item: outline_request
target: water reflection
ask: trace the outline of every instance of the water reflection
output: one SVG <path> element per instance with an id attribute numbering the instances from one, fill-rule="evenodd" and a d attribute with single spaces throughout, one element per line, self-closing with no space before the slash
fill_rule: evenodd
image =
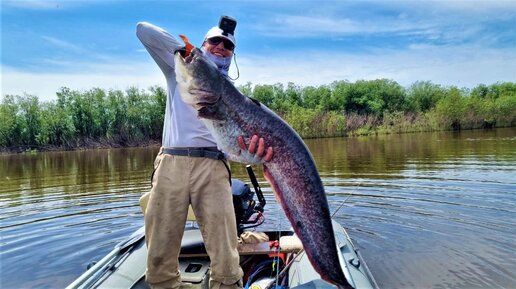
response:
<path id="1" fill-rule="evenodd" d="M 110 189 L 112 183 L 126 183 L 134 181 L 136 175 L 128 172 L 141 171 L 150 175 L 148 171 L 148 165 L 154 158 L 157 152 L 157 148 L 153 149 L 123 149 L 101 150 L 92 150 L 73 152 L 52 152 L 29 155 L 25 154 L 1 156 L 0 173 L 4 178 L 5 185 L 0 189 L 1 193 L 8 191 L 22 195 L 26 188 L 31 189 L 31 195 L 44 193 L 46 188 L 55 188 L 57 184 L 63 186 L 59 192 L 70 193 L 76 192 L 75 186 L 80 186 L 81 191 L 86 191 L 93 187 L 103 189 Z"/>
<path id="2" fill-rule="evenodd" d="M 359 245 L 380 285 L 384 288 L 430 288 L 451 287 L 456 288 L 515 287 L 516 247 L 515 241 L 516 197 L 516 128 L 499 130 L 376 136 L 347 139 L 317 139 L 305 141 L 313 154 L 326 189 L 331 210 L 338 222 L 344 225 Z M 143 223 L 138 204 L 139 195 L 149 189 L 152 165 L 159 148 L 142 148 L 43 153 L 31 155 L 0 155 L 0 240 L 1 288 L 43 288 L 64 287 L 82 272 L 89 261 L 99 258 Z M 269 228 L 289 227 L 259 169 L 255 169 L 266 194 Z M 244 165 L 232 163 L 233 177 L 247 179 Z"/>
<path id="3" fill-rule="evenodd" d="M 478 131 L 468 131 L 460 133 L 443 132 L 394 135 L 385 135 L 369 137 L 345 138 L 335 139 L 333 138 L 306 140 L 321 173 L 333 173 L 337 172 L 343 175 L 355 177 L 365 176 L 374 178 L 377 173 L 380 178 L 398 175 L 410 165 L 420 170 L 430 171 L 434 168 L 440 168 L 442 164 L 461 164 L 465 161 L 475 161 L 475 157 L 483 158 L 479 162 L 489 161 L 494 162 L 502 161 L 500 165 L 514 166 L 510 161 L 514 159 L 515 153 L 512 147 L 515 141 L 514 130 L 509 128 L 504 130 Z M 509 163 L 503 162 L 509 159 Z"/>

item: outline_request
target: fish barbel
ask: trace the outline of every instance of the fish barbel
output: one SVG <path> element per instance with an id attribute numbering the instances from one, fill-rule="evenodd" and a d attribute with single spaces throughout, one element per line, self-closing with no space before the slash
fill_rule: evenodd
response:
<path id="1" fill-rule="evenodd" d="M 340 264 L 326 195 L 312 155 L 300 137 L 287 123 L 264 105 L 242 94 L 235 87 L 199 49 L 195 48 L 188 57 L 184 57 L 177 53 L 175 57 L 175 69 L 177 84 L 183 101 L 191 106 L 198 112 L 198 116 L 205 124 L 216 140 L 218 145 L 228 156 L 230 160 L 245 163 L 263 163 L 264 173 L 295 232 L 300 240 L 311 263 L 322 279 L 342 288 L 353 288 L 346 279 Z M 237 137 L 242 136 L 248 141 L 254 134 L 265 138 L 266 147 L 272 147 L 275 153 L 270 161 L 264 162 L 239 148 Z"/>

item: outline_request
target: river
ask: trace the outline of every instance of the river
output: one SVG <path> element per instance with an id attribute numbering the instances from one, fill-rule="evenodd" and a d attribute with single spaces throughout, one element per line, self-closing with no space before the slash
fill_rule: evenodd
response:
<path id="1" fill-rule="evenodd" d="M 313 154 L 327 193 L 331 211 L 357 244 L 381 288 L 516 288 L 516 128 L 504 129 L 375 136 L 371 137 L 312 139 L 305 141 Z M 97 260 L 144 223 L 138 204 L 138 197 L 149 189 L 152 164 L 158 148 L 147 148 L 112 149 L 9 155 L 0 155 L 0 288 L 63 288 L 83 272 L 90 261 Z M 272 228 L 288 227 L 287 223 L 258 167 L 257 174 L 268 201 L 265 226 Z M 243 165 L 233 163 L 233 177 L 247 180 Z"/>

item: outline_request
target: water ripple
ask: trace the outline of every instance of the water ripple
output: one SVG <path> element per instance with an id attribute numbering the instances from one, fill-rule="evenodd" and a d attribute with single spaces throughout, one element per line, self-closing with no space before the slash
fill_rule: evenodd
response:
<path id="1" fill-rule="evenodd" d="M 306 141 L 315 157 L 327 194 L 330 210 L 336 220 L 345 227 L 356 242 L 378 282 L 382 288 L 512 288 L 516 286 L 516 184 L 516 130 L 508 130 L 505 135 L 498 130 L 496 138 L 485 133 L 471 132 L 459 141 L 456 135 L 436 134 L 392 136 L 364 139 L 323 139 Z M 32 155 L 0 156 L 1 183 L 0 188 L 0 259 L 4 265 L 0 271 L 1 288 L 33 288 L 64 287 L 85 270 L 90 261 L 99 259 L 115 245 L 144 223 L 138 204 L 139 195 L 149 190 L 149 180 L 156 148 L 147 149 L 76 152 Z M 286 229 L 290 227 L 270 188 L 257 167 L 257 174 L 267 200 L 265 229 Z M 248 180 L 243 166 L 233 165 L 233 177 Z"/>

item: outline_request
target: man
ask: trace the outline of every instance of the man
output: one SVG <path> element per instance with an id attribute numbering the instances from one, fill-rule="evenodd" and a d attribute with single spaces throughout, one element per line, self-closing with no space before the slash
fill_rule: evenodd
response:
<path id="1" fill-rule="evenodd" d="M 165 75 L 167 83 L 168 90 L 161 150 L 155 161 L 150 195 L 145 213 L 145 231 L 148 250 L 146 279 L 151 288 L 179 288 L 181 284 L 178 262 L 178 258 L 189 205 L 191 205 L 201 230 L 206 248 L 211 261 L 210 284 L 211 289 L 232 289 L 241 287 L 241 280 L 243 273 L 239 265 L 236 224 L 229 179 L 229 168 L 223 154 L 218 149 L 215 141 L 192 107 L 183 102 L 176 86 L 174 67 L 174 54 L 185 46 L 164 30 L 149 23 L 142 22 L 137 24 L 137 36 Z M 222 73 L 227 76 L 236 44 L 233 30 L 230 34 L 216 26 L 207 32 L 201 48 L 207 57 L 214 62 Z M 265 148 L 263 139 L 253 135 L 248 148 L 242 137 L 237 140 L 241 148 L 268 162 L 272 157 L 272 148 Z"/>

